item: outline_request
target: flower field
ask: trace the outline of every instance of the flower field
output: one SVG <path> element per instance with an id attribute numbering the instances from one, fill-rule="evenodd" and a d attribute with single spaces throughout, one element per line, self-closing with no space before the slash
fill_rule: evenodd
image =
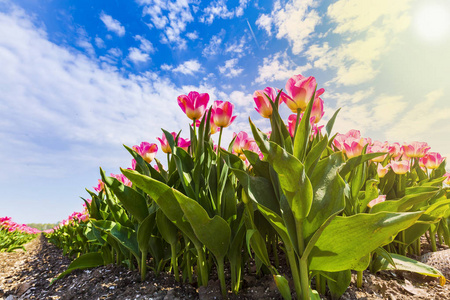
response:
<path id="1" fill-rule="evenodd" d="M 46 234 L 50 242 L 63 250 L 64 254 L 74 259 L 60 279 L 74 270 L 118 263 L 139 274 L 143 282 L 150 268 L 156 275 L 171 271 L 176 281 L 206 287 L 214 271 L 219 280 L 223 298 L 240 292 L 244 267 L 251 262 L 256 264 L 256 274 L 271 274 L 283 299 L 320 299 L 320 295 L 330 295 L 335 299 L 344 294 L 351 282 L 352 271 L 357 273 L 357 287 L 363 284 L 363 271 L 398 270 L 410 271 L 437 278 L 442 286 L 447 281 L 439 270 L 411 259 L 411 255 L 421 256 L 421 237 L 425 236 L 432 249 L 436 252 L 436 243 L 450 245 L 450 197 L 448 190 L 450 175 L 445 169 L 445 158 L 435 152 L 424 142 L 398 143 L 375 141 L 355 130 L 344 133 L 333 133 L 333 125 L 338 115 L 338 110 L 323 125 L 325 89 L 317 87 L 316 78 L 296 75 L 289 79 L 283 90 L 270 87 L 253 93 L 256 109 L 262 118 L 270 119 L 271 130 L 263 133 L 249 117 L 251 132 L 237 132 L 229 145 L 222 145 L 222 134 L 235 119 L 232 102 L 215 100 L 210 108 L 208 93 L 193 92 L 178 97 L 177 102 L 191 124 L 190 133 L 162 131 L 157 143 L 145 142 L 125 149 L 131 154 L 131 168 L 122 168 L 121 173 L 108 176 L 100 169 L 101 178 L 83 205 L 83 212 L 74 214 Z M 6 245 L 0 244 L 0 249 L 9 249 L 34 237 L 36 232 L 11 224 L 9 219 L 0 219 L 1 234 L 8 236 Z M 280 273 L 280 253 L 286 258 L 289 272 Z M 293 112 L 285 120 L 280 114 L 282 104 Z M 159 150 L 167 155 L 166 162 L 155 158 Z"/>

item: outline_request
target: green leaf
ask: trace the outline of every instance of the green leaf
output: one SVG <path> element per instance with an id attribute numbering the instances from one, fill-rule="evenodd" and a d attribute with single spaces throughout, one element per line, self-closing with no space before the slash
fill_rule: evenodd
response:
<path id="1" fill-rule="evenodd" d="M 326 149 L 328 141 L 327 137 L 326 136 L 318 142 L 311 150 L 308 154 L 305 161 L 305 168 L 308 176 L 312 176 L 311 175 L 321 156 L 324 150 Z"/>
<path id="2" fill-rule="evenodd" d="M 287 152 L 277 144 L 270 142 L 268 160 L 278 175 L 280 185 L 292 211 L 293 215 L 296 220 L 304 219 L 308 214 L 311 208 L 313 197 L 313 189 L 310 181 L 306 174 L 303 164 L 295 157 Z"/>
<path id="3" fill-rule="evenodd" d="M 348 270 L 344 270 L 339 272 L 327 272 L 327 284 L 328 286 L 333 299 L 339 299 L 345 292 L 349 286 L 351 282 L 351 272 L 348 268 Z M 332 279 L 334 280 L 332 280 L 328 279 L 328 277 Z"/>
<path id="4" fill-rule="evenodd" d="M 399 213 L 380 212 L 376 214 L 359 214 L 348 217 L 336 216 L 324 230 L 317 241 L 310 255 L 310 270 L 333 272 L 341 271 L 349 269 L 362 270 L 367 267 L 367 263 L 361 262 L 361 258 L 367 255 L 379 247 L 392 241 L 396 234 L 414 224 L 423 212 Z"/>
<path id="5" fill-rule="evenodd" d="M 118 180 L 114 178 L 110 177 L 104 177 L 103 180 L 107 186 L 111 189 L 128 212 L 136 218 L 141 223 L 148 215 L 148 209 L 146 200 L 144 196 L 135 190 L 125 185 Z"/>
<path id="6" fill-rule="evenodd" d="M 103 221 L 92 221 L 93 225 L 109 234 L 112 237 L 121 245 L 130 250 L 133 255 L 139 260 L 140 255 L 136 232 L 132 229 L 121 225 L 121 224 L 110 221 L 106 221 L 102 220 Z"/>
<path id="7" fill-rule="evenodd" d="M 184 213 L 173 192 L 173 189 L 161 182 L 132 170 L 125 169 L 121 169 L 122 173 L 136 185 L 149 195 L 158 205 L 162 209 L 164 213 L 196 246 L 200 247 L 201 243 L 195 235 L 191 225 L 184 217 Z"/>
<path id="8" fill-rule="evenodd" d="M 274 280 L 278 289 L 284 300 L 288 300 L 292 299 L 288 281 L 284 276 L 280 275 L 273 275 Z"/>
<path id="9" fill-rule="evenodd" d="M 426 204 L 427 201 L 437 193 L 435 192 L 427 192 L 425 193 L 413 194 L 407 195 L 402 198 L 398 200 L 389 200 L 379 203 L 375 205 L 371 208 L 370 213 L 375 213 L 383 211 L 394 212 L 403 212 L 412 210 L 412 209 L 420 207 Z"/>
<path id="10" fill-rule="evenodd" d="M 156 213 L 152 213 L 147 216 L 139 225 L 137 233 L 138 245 L 141 252 L 146 253 L 148 250 L 150 237 L 155 224 L 155 219 Z"/>
<path id="11" fill-rule="evenodd" d="M 331 135 L 331 132 L 335 122 L 335 120 L 337 116 L 337 115 L 341 109 L 340 107 L 338 110 L 337 109 L 331 118 L 330 118 L 326 126 L 326 131 L 329 136 Z"/>
<path id="12" fill-rule="evenodd" d="M 441 286 L 445 285 L 446 280 L 442 273 L 438 270 L 430 266 L 407 257 L 398 254 L 390 253 L 392 258 L 395 263 L 395 267 L 390 264 L 385 260 L 383 264 L 382 270 L 399 270 L 412 272 L 428 276 L 439 278 Z"/>
<path id="13" fill-rule="evenodd" d="M 316 91 L 315 90 L 308 104 L 300 122 L 300 123 L 296 129 L 294 143 L 293 155 L 300 161 L 303 162 L 306 154 L 307 144 L 308 146 L 309 139 L 311 132 L 311 128 L 310 119 L 313 103 L 315 99 L 315 95 Z"/>
<path id="14" fill-rule="evenodd" d="M 75 270 L 81 270 L 85 269 L 92 268 L 104 265 L 104 263 L 103 258 L 101 253 L 95 253 L 97 252 L 93 253 L 87 253 L 82 255 L 73 261 L 71 262 L 66 271 L 62 272 L 55 280 L 60 279 L 69 274 Z M 53 283 L 55 281 L 52 281 L 52 285 Z"/>
<path id="15" fill-rule="evenodd" d="M 156 220 L 159 232 L 161 233 L 161 235 L 166 242 L 170 244 L 175 244 L 178 240 L 177 233 L 178 235 L 178 230 L 176 226 L 167 218 L 161 209 L 159 209 L 156 214 Z"/>
<path id="16" fill-rule="evenodd" d="M 357 166 L 363 163 L 364 162 L 372 159 L 385 154 L 386 153 L 371 153 L 367 154 L 364 154 L 350 158 L 347 161 L 342 167 L 340 171 L 340 174 L 343 178 Z"/>
<path id="17" fill-rule="evenodd" d="M 311 184 L 313 187 L 314 197 L 308 217 L 304 221 L 304 238 L 308 241 L 317 229 L 331 216 L 343 210 L 345 206 L 345 201 L 344 194 L 345 184 L 338 171 L 344 160 L 342 152 L 337 152 L 319 161 L 311 177 Z"/>

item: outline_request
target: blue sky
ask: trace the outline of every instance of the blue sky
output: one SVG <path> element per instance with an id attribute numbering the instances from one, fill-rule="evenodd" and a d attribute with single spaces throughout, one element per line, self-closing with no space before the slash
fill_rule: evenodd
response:
<path id="1" fill-rule="evenodd" d="M 187 137 L 189 121 L 177 105 L 176 96 L 194 91 L 209 93 L 211 100 L 226 100 L 235 103 L 237 120 L 223 135 L 228 142 L 235 131 L 248 130 L 248 115 L 263 129 L 270 127 L 268 121 L 260 117 L 254 109 L 252 93 L 267 86 L 283 88 L 288 78 L 297 74 L 316 77 L 319 87 L 325 88 L 325 109 L 324 124 L 337 108 L 343 107 L 334 130 L 342 132 L 358 128 L 364 136 L 383 141 L 398 142 L 427 141 L 432 149 L 450 157 L 450 23 L 450 3 L 442 0 L 348 0 L 326 1 L 299 0 L 281 1 L 228 1 L 170 0 L 102 1 L 0 0 L 0 190 L 0 216 L 11 216 L 17 222 L 56 222 L 81 209 L 81 197 L 89 196 L 84 189 L 96 185 L 100 166 L 108 173 L 119 173 L 119 167 L 130 167 L 130 156 L 121 144 L 132 146 L 143 141 L 156 142 L 162 128 L 172 131 L 183 130 L 182 136 Z M 160 152 L 157 157 L 164 163 L 166 158 Z M 283 115 L 287 117 L 289 110 L 283 109 Z"/>

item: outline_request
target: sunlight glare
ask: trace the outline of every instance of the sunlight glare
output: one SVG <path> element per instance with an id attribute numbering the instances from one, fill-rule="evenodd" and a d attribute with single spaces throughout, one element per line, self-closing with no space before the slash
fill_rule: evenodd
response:
<path id="1" fill-rule="evenodd" d="M 450 9 L 448 5 L 438 3 L 434 3 L 426 2 L 417 10 L 414 19 L 414 25 L 417 32 L 420 37 L 428 41 L 441 41 L 449 38 L 450 34 Z"/>

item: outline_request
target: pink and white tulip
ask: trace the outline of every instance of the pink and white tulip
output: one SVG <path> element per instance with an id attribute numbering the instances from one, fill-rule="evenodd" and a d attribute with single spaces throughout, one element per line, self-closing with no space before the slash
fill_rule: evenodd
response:
<path id="1" fill-rule="evenodd" d="M 179 105 L 188 118 L 192 120 L 200 120 L 203 115 L 206 109 L 206 107 L 209 101 L 209 96 L 206 92 L 201 94 L 192 90 L 188 95 L 182 95 L 178 96 L 177 100 Z"/>
<path id="2" fill-rule="evenodd" d="M 237 116 L 232 116 L 233 112 L 234 106 L 233 104 L 227 101 L 224 101 L 216 100 L 213 105 L 212 107 L 213 121 L 215 125 L 222 128 L 227 127 L 233 122 L 236 117 Z"/>
<path id="3" fill-rule="evenodd" d="M 309 77 L 305 77 L 301 75 L 295 75 L 288 80 L 285 87 L 285 93 L 282 97 L 287 106 L 290 108 L 293 113 L 297 113 L 299 108 L 303 112 L 306 108 L 313 95 L 317 85 L 315 78 L 311 76 Z M 320 89 L 316 91 L 315 98 L 316 100 L 324 91 L 324 89 Z"/>
<path id="4" fill-rule="evenodd" d="M 370 208 L 371 208 L 375 205 L 382 202 L 386 201 L 386 195 L 379 195 L 377 198 L 371 201 L 366 205 Z"/>
<path id="5" fill-rule="evenodd" d="M 429 169 L 435 169 L 439 167 L 441 163 L 445 160 L 445 157 L 442 157 L 440 153 L 436 152 L 430 152 L 425 156 L 423 158 L 423 162 L 426 168 Z"/>
<path id="6" fill-rule="evenodd" d="M 138 153 L 147 163 L 150 163 L 154 158 L 155 157 L 158 150 L 158 146 L 154 143 L 142 142 L 139 147 L 136 145 L 132 147 L 134 151 Z"/>
<path id="7" fill-rule="evenodd" d="M 416 141 L 409 144 L 404 144 L 402 148 L 405 155 L 411 158 L 415 158 L 417 157 L 419 158 L 424 157 L 430 148 L 426 142 L 416 142 Z"/>
<path id="8" fill-rule="evenodd" d="M 391 167 L 394 172 L 395 173 L 400 175 L 405 174 L 410 171 L 410 162 L 407 160 L 400 161 L 392 160 L 390 164 Z"/>
<path id="9" fill-rule="evenodd" d="M 278 92 L 275 88 L 269 87 L 267 87 L 263 90 L 258 90 L 254 92 L 253 97 L 255 103 L 257 107 L 255 108 L 258 113 L 263 117 L 266 118 L 270 118 L 273 112 L 272 103 L 275 103 L 276 98 L 278 94 Z M 283 101 L 279 101 L 279 105 L 281 102 Z"/>

